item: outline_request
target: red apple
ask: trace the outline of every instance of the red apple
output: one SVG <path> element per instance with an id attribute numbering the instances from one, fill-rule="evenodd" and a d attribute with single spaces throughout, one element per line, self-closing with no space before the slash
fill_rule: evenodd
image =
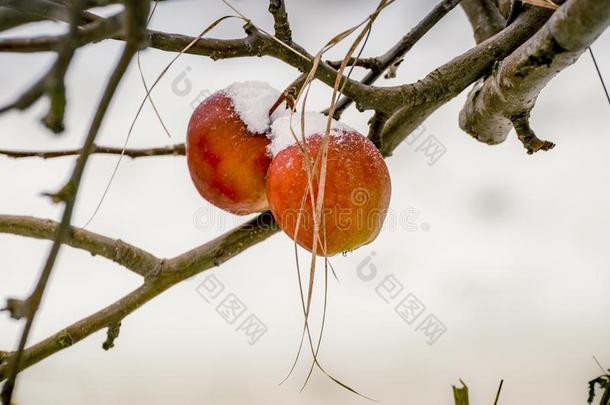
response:
<path id="1" fill-rule="evenodd" d="M 266 172 L 271 161 L 267 148 L 270 141 L 267 136 L 271 120 L 269 111 L 281 93 L 263 82 L 244 82 L 235 84 L 208 97 L 194 111 L 189 122 L 186 143 L 186 156 L 191 177 L 197 190 L 207 201 L 224 210 L 241 215 L 267 210 L 268 206 L 265 185 Z M 279 107 L 276 114 L 281 114 L 283 109 Z"/>
<path id="2" fill-rule="evenodd" d="M 321 226 L 317 254 L 330 256 L 355 249 L 374 240 L 380 231 L 389 206 L 391 187 L 389 174 L 384 159 L 372 142 L 355 130 L 334 124 L 329 141 Z M 302 208 L 303 197 L 308 187 L 307 163 L 301 148 L 293 142 L 287 141 L 286 128 L 287 117 L 278 119 L 273 125 L 275 139 L 270 148 L 275 154 L 267 174 L 267 195 L 271 210 L 281 229 L 300 245 L 311 252 L 313 245 L 314 221 L 311 197 L 308 195 Z M 316 158 L 322 143 L 324 130 L 320 130 L 320 125 L 314 124 L 303 145 L 312 160 Z M 319 165 L 314 174 L 314 201 L 317 194 L 320 171 Z M 299 118 L 293 118 L 292 127 L 300 128 Z M 312 120 L 325 123 L 326 117 L 318 117 Z M 277 135 L 275 129 L 279 127 L 285 127 L 278 131 L 284 134 Z M 300 212 L 300 221 L 297 235 L 297 220 Z"/>

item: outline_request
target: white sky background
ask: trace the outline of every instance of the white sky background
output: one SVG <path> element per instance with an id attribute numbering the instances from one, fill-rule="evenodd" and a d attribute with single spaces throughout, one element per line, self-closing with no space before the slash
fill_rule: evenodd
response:
<path id="1" fill-rule="evenodd" d="M 504 144 L 492 147 L 476 142 L 459 129 L 456 118 L 466 96 L 462 94 L 425 121 L 426 133 L 435 135 L 448 150 L 433 167 L 415 147 L 403 143 L 387 161 L 393 180 L 392 210 L 398 214 L 417 209 L 417 232 L 391 223 L 373 244 L 332 260 L 341 282 L 330 281 L 329 310 L 320 361 L 337 377 L 386 404 L 452 404 L 451 386 L 461 378 L 469 384 L 472 404 L 492 403 L 499 379 L 505 379 L 501 405 L 532 403 L 585 404 L 587 382 L 601 373 L 590 356 L 595 355 L 610 368 L 610 324 L 608 320 L 610 273 L 610 193 L 609 189 L 610 111 L 588 54 L 544 89 L 531 121 L 539 135 L 557 143 L 557 148 L 530 157 L 512 134 Z M 310 364 L 308 355 L 285 386 L 277 386 L 291 365 L 298 343 L 302 321 L 291 241 L 281 233 L 221 266 L 169 290 L 126 319 L 114 350 L 102 351 L 105 330 L 23 372 L 15 401 L 20 404 L 240 403 L 366 404 L 316 372 L 304 394 L 297 393 Z M 171 257 L 211 239 L 245 219 L 222 213 L 202 200 L 192 186 L 183 157 L 124 160 L 106 201 L 88 229 L 132 243 L 162 257 Z M 283 89 L 298 72 L 273 58 L 221 60 L 186 55 L 177 62 L 152 95 L 174 137 L 169 141 L 148 105 L 137 123 L 130 147 L 160 146 L 183 142 L 193 100 L 201 90 L 215 91 L 235 81 L 262 80 Z M 117 58 L 121 44 L 109 41 L 81 49 L 68 75 L 67 131 L 56 137 L 37 122 L 47 108 L 43 101 L 24 113 L 11 112 L 0 117 L 0 149 L 56 149 L 80 146 L 108 75 Z M 66 247 L 62 251 L 31 337 L 32 343 L 107 305 L 139 285 L 137 277 L 109 261 Z M 73 168 L 74 158 L 11 160 L 0 156 L 0 213 L 58 218 L 61 210 L 39 194 L 59 189 Z M 361 21 L 377 3 L 366 1 L 288 1 L 294 39 L 313 53 L 335 34 Z M 395 79 L 378 84 L 392 85 L 414 81 L 473 45 L 472 32 L 461 9 L 456 8 L 408 54 Z M 0 234 L 0 297 L 26 296 L 36 279 L 51 243 Z M 268 326 L 268 332 L 253 346 L 196 293 L 196 286 L 212 273 Z M 424 316 L 435 313 L 448 330 L 432 347 L 414 325 L 408 325 L 375 293 L 375 285 L 392 273 L 404 286 L 403 294 L 414 292 L 427 307 Z M 161 3 L 151 28 L 194 35 L 218 17 L 230 13 L 220 1 Z M 397 1 L 378 19 L 364 56 L 380 55 L 428 12 L 433 1 Z M 98 144 L 121 146 L 144 91 L 134 64 L 120 88 L 98 137 Z M 53 56 L 0 53 L 0 103 L 8 102 L 46 70 Z M 80 191 L 73 223 L 81 226 L 95 209 L 117 157 L 93 156 Z M 272 28 L 266 0 L 243 0 L 233 3 L 262 27 Z M 145 74 L 151 82 L 173 55 L 154 49 L 142 53 Z M 0 317 L 0 349 L 13 349 L 22 324 Z M 593 44 L 602 70 L 610 82 L 610 32 Z M 378 278 L 368 283 L 357 278 L 356 269 L 373 252 Z M 186 97 L 174 94 L 171 82 L 186 69 L 193 89 Z M 320 111 L 331 98 L 327 87 L 317 84 L 308 108 Z M 342 116 L 345 123 L 366 132 L 368 116 L 351 109 Z M 213 35 L 225 38 L 242 36 L 241 22 L 226 22 Z M 13 30 L 7 36 L 59 31 L 54 23 Z M 207 226 L 196 226 L 193 218 L 208 218 Z M 328 56 L 340 58 L 345 46 Z"/>

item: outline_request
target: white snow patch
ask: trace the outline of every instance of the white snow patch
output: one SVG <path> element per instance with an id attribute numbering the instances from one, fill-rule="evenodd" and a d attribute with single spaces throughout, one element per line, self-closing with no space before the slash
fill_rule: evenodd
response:
<path id="1" fill-rule="evenodd" d="M 274 120 L 289 113 L 286 109 L 284 103 L 277 107 L 273 114 L 269 116 L 270 109 L 281 95 L 280 91 L 272 87 L 267 82 L 253 81 L 245 81 L 232 84 L 221 92 L 231 99 L 234 107 L 241 119 L 246 125 L 249 131 L 253 133 L 268 133 L 270 125 Z"/>
<path id="2" fill-rule="evenodd" d="M 300 113 L 296 113 L 287 116 L 283 116 L 273 121 L 271 128 L 271 142 L 266 149 L 275 157 L 281 151 L 290 146 L 296 144 L 295 134 L 299 140 L 317 134 L 323 135 L 325 133 L 328 121 L 328 117 L 322 114 L 315 112 L 306 112 L 304 116 L 304 135 L 301 130 L 302 126 Z M 346 131 L 359 133 L 352 128 L 340 122 L 333 119 L 331 123 L 331 136 L 339 136 Z"/>

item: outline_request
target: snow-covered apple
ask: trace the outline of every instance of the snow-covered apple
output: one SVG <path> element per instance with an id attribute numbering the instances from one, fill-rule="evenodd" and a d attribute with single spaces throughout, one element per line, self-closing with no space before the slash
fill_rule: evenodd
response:
<path id="1" fill-rule="evenodd" d="M 333 120 L 331 128 L 328 147 L 325 185 L 317 250 L 317 254 L 330 256 L 355 249 L 374 240 L 381 230 L 389 205 L 391 190 L 390 177 L 384 159 L 372 142 L 357 131 Z M 318 113 L 306 113 L 304 133 L 301 132 L 301 117 L 297 114 L 277 119 L 272 125 L 270 151 L 274 156 L 267 174 L 267 196 L 271 210 L 281 229 L 300 245 L 311 251 L 313 246 L 315 201 L 317 196 L 321 164 L 311 167 L 321 148 L 328 118 Z M 313 187 L 308 187 L 308 159 L 302 150 L 307 150 Z M 294 135 L 306 141 L 297 143 Z M 313 198 L 308 190 L 313 190 Z"/>
<path id="2" fill-rule="evenodd" d="M 267 210 L 268 206 L 265 185 L 265 178 L 271 159 L 266 148 L 270 142 L 268 135 L 272 120 L 287 112 L 283 107 L 278 108 L 270 115 L 270 110 L 282 93 L 267 84 L 260 82 L 244 82 L 234 84 L 206 98 L 193 112 L 188 127 L 186 145 L 186 154 L 190 175 L 197 190 L 207 201 L 224 210 L 241 215 Z"/>

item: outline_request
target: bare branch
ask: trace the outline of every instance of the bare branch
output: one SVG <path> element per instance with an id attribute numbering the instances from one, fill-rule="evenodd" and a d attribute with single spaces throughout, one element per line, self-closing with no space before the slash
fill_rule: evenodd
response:
<path id="1" fill-rule="evenodd" d="M 132 58 L 142 44 L 145 37 L 146 19 L 148 15 L 149 0 L 132 0 L 127 2 L 125 11 L 127 24 L 126 43 L 120 59 L 115 68 L 108 82 L 90 127 L 83 147 L 83 151 L 78 159 L 69 181 L 59 193 L 65 204 L 61 222 L 57 228 L 51 249 L 39 278 L 33 291 L 27 299 L 28 313 L 15 356 L 10 359 L 7 380 L 3 387 L 1 394 L 2 402 L 6 405 L 10 405 L 17 375 L 20 369 L 24 350 L 38 309 L 63 241 L 69 233 L 71 219 L 78 191 L 91 150 L 107 110 L 119 84 Z"/>
<path id="2" fill-rule="evenodd" d="M 5 38 L 0 40 L 0 51 L 5 52 L 26 52 L 24 53 L 39 52 L 56 51 L 65 40 L 67 34 L 61 35 L 47 35 L 35 37 L 15 38 Z M 121 34 L 123 15 L 118 14 L 107 18 L 99 18 L 80 29 L 77 41 L 79 47 L 90 43 L 117 36 Z"/>
<path id="3" fill-rule="evenodd" d="M 268 55 L 287 63 L 303 72 L 307 72 L 311 70 L 313 58 L 308 52 L 296 44 L 290 44 L 300 55 L 280 45 L 272 38 L 264 34 L 251 25 L 247 23 L 245 27 L 247 36 L 241 39 L 226 40 L 203 38 L 196 41 L 185 53 L 208 56 L 214 60 L 239 57 Z M 374 88 L 354 80 L 344 78 L 347 82 L 343 88 L 344 94 L 358 101 L 359 108 L 380 110 L 389 112 L 395 108 L 395 100 L 391 103 L 386 101 L 390 93 L 397 93 L 384 88 Z M 62 36 L 46 36 L 35 38 L 13 38 L 0 40 L 0 51 L 25 52 L 37 52 L 54 49 L 61 40 Z M 181 52 L 196 38 L 178 34 L 173 34 L 149 30 L 148 35 L 149 47 L 172 52 Z M 334 87 L 338 71 L 322 61 L 316 71 L 316 78 L 320 80 L 329 86 Z M 104 35 L 96 31 L 87 33 L 86 39 L 97 38 Z M 119 36 L 114 39 L 124 40 L 124 36 Z M 81 45 L 91 42 L 82 40 Z"/>
<path id="4" fill-rule="evenodd" d="M 498 405 L 498 403 L 502 389 L 504 381 L 503 379 L 502 379 L 499 384 L 498 390 L 497 390 L 495 398 L 494 403 L 493 405 Z"/>
<path id="5" fill-rule="evenodd" d="M 91 38 L 92 31 L 108 37 L 118 33 L 120 29 L 120 24 L 117 18 L 94 22 L 86 30 L 78 30 L 76 22 L 82 11 L 78 6 L 72 10 L 75 21 L 68 33 L 57 37 L 59 40 L 56 45 L 57 57 L 49 71 L 13 102 L 6 106 L 0 108 L 0 113 L 13 109 L 23 110 L 28 108 L 46 93 L 49 98 L 49 109 L 42 121 L 50 130 L 56 133 L 62 132 L 64 128 L 63 121 L 66 102 L 64 78 L 76 50 L 80 46 L 97 37 L 97 35 Z M 86 36 L 84 40 L 82 35 Z"/>
<path id="6" fill-rule="evenodd" d="M 185 155 L 185 144 L 176 144 L 171 146 L 163 147 L 132 149 L 125 149 L 117 147 L 109 147 L 93 145 L 91 154 L 98 154 L 121 155 L 122 153 L 126 156 L 132 158 L 163 156 L 181 156 Z M 17 151 L 0 149 L 0 154 L 8 157 L 17 159 L 34 157 L 46 159 L 78 155 L 82 153 L 82 148 L 74 149 L 52 151 Z"/>
<path id="7" fill-rule="evenodd" d="M 370 119 L 368 125 L 369 123 L 369 131 L 367 136 L 375 145 L 379 149 L 381 146 L 381 132 L 388 118 L 388 115 L 380 112 L 376 112 Z"/>
<path id="8" fill-rule="evenodd" d="M 65 87 L 64 78 L 78 45 L 78 23 L 82 10 L 79 1 L 75 6 L 70 9 L 70 17 L 73 22 L 70 26 L 69 31 L 59 49 L 57 59 L 53 67 L 45 79 L 45 89 L 49 99 L 49 110 L 42 120 L 45 126 L 55 133 L 63 132 L 64 128 L 63 122 L 66 103 Z"/>
<path id="9" fill-rule="evenodd" d="M 498 33 L 505 27 L 506 23 L 499 10 L 492 0 L 463 0 L 461 4 L 473 28 L 476 42 L 478 44 Z"/>
<path id="10" fill-rule="evenodd" d="M 150 300 L 171 287 L 192 276 L 219 265 L 252 246 L 266 239 L 279 230 L 270 212 L 266 212 L 237 228 L 199 247 L 178 256 L 172 259 L 160 261 L 156 272 L 148 273 L 142 286 L 111 305 L 75 323 L 23 351 L 23 357 L 19 364 L 20 371 L 80 341 L 90 335 L 102 329 L 111 327 Z M 9 364 L 15 361 L 15 352 L 6 355 L 8 361 L 0 362 L 0 383 L 9 377 Z M 143 273 L 148 266 L 142 264 L 143 267 L 136 267 Z"/>
<path id="11" fill-rule="evenodd" d="M 149 283 L 144 284 L 126 296 L 109 306 L 73 324 L 23 351 L 19 364 L 19 371 L 25 369 L 49 356 L 75 344 L 90 335 L 113 324 L 115 319 L 121 319 L 135 310 L 156 295 L 168 287 L 159 283 Z M 0 381 L 8 380 L 10 373 L 10 364 L 15 364 L 16 352 L 8 354 L 6 361 L 0 364 Z M 10 382 L 6 381 L 5 386 Z"/>
<path id="12" fill-rule="evenodd" d="M 422 80 L 414 84 L 403 86 L 401 90 L 405 96 L 403 107 L 390 117 L 382 132 L 381 153 L 388 156 L 395 147 L 431 114 L 442 105 L 460 93 L 468 86 L 489 71 L 494 61 L 502 59 L 507 56 L 536 32 L 550 16 L 552 12 L 546 9 L 535 8 L 525 12 L 511 25 L 493 37 L 473 48 L 432 72 Z"/>
<path id="13" fill-rule="evenodd" d="M 134 246 L 117 239 L 109 238 L 81 228 L 71 227 L 63 243 L 74 248 L 87 251 L 94 255 L 98 255 L 108 259 L 144 277 L 158 269 L 160 259 Z M 24 216 L 16 216 L 0 215 L 0 232 L 38 239 L 54 240 L 59 224 L 53 221 Z"/>
<path id="14" fill-rule="evenodd" d="M 411 30 L 396 44 L 383 55 L 377 58 L 378 62 L 377 67 L 371 69 L 371 71 L 363 78 L 362 83 L 368 85 L 372 84 L 382 75 L 385 70 L 389 68 L 401 59 L 417 42 L 449 12 L 462 0 L 443 0 Z M 334 118 L 339 119 L 343 111 L 349 107 L 353 100 L 349 98 L 342 98 L 337 104 L 335 111 Z"/>
<path id="15" fill-rule="evenodd" d="M 358 58 L 352 57 L 347 61 L 347 66 L 354 66 L 361 67 L 372 70 L 381 70 L 382 66 L 381 61 L 377 58 Z M 340 60 L 338 61 L 327 61 L 325 62 L 335 69 L 339 69 L 339 68 L 344 61 Z"/>
<path id="16" fill-rule="evenodd" d="M 439 100 L 439 106 L 452 98 L 455 94 L 443 94 L 443 87 L 459 87 L 463 89 L 481 76 L 491 65 L 493 61 L 513 49 L 524 40 L 527 34 L 531 35 L 532 30 L 524 29 L 521 25 L 521 29 L 509 30 L 509 33 L 486 47 L 475 48 L 446 66 L 434 72 L 423 83 L 387 88 L 372 87 L 366 84 L 366 80 L 373 80 L 384 72 L 382 70 L 362 82 L 346 79 L 345 85 L 340 84 L 343 94 L 357 102 L 357 107 L 362 110 L 372 109 L 386 113 L 391 113 L 405 104 L 416 104 L 421 97 L 432 95 Z M 311 70 L 313 57 L 295 43 L 291 44 L 301 55 L 279 45 L 276 41 L 250 25 L 246 25 L 247 37 L 235 40 L 199 39 L 186 53 L 208 56 L 214 59 L 267 55 L 283 61 L 304 72 Z M 390 66 L 405 52 L 444 15 L 460 0 L 445 0 L 416 27 L 382 57 L 382 66 Z M 158 49 L 175 52 L 183 50 L 195 38 L 183 35 L 149 31 L 150 46 Z M 47 38 L 31 44 L 4 43 L 0 40 L 0 50 L 4 47 L 14 50 L 28 51 L 53 46 L 57 39 Z M 334 87 L 338 72 L 326 63 L 320 63 L 315 74 L 316 78 L 329 86 Z M 463 65 L 458 64 L 471 61 L 475 66 L 471 74 L 463 75 Z M 516 44 L 515 38 L 522 40 Z"/>
<path id="17" fill-rule="evenodd" d="M 71 9 L 60 4 L 45 0 L 31 0 L 27 1 L 11 0 L 2 0 L 2 6 L 16 11 L 22 13 L 28 14 L 34 18 L 43 19 L 48 19 L 62 21 L 68 23 L 72 22 Z"/>
<path id="18" fill-rule="evenodd" d="M 274 19 L 274 24 L 275 36 L 279 39 L 283 41 L 288 43 L 292 42 L 292 35 L 286 10 L 284 0 L 270 0 L 268 8 Z"/>
<path id="19" fill-rule="evenodd" d="M 496 0 L 497 5 L 500 12 L 502 16 L 506 19 L 509 17 L 510 13 L 511 6 L 516 2 L 512 0 Z"/>
<path id="20" fill-rule="evenodd" d="M 586 49 L 610 24 L 610 3 L 591 0 L 570 0 L 558 9 L 541 30 L 495 68 L 489 78 L 472 90 L 464 107 L 460 114 L 460 127 L 477 140 L 490 144 L 497 144 L 504 141 L 513 126 L 518 130 L 518 134 L 530 154 L 539 150 L 547 150 L 552 147 L 550 142 L 544 142 L 536 138 L 527 121 L 540 92 L 555 75 L 574 63 Z"/>
<path id="21" fill-rule="evenodd" d="M 529 122 L 529 113 L 526 112 L 522 115 L 512 116 L 511 121 L 517 134 L 518 139 L 520 140 L 526 149 L 528 154 L 532 154 L 540 150 L 547 151 L 554 148 L 555 144 L 549 141 L 539 139 L 531 128 Z"/>
<path id="22" fill-rule="evenodd" d="M 28 23 L 32 23 L 47 20 L 70 23 L 70 13 L 69 8 L 79 3 L 83 9 L 106 6 L 112 4 L 119 3 L 121 0 L 96 1 L 98 0 L 32 0 L 26 1 L 4 0 L 0 9 L 0 31 L 10 29 Z M 89 22 L 95 20 L 98 16 L 86 11 L 81 14 L 80 23 Z"/>
<path id="23" fill-rule="evenodd" d="M 120 333 L 121 322 L 119 321 L 118 321 L 108 326 L 107 335 L 106 341 L 103 343 L 102 348 L 107 351 L 114 347 L 114 343 L 115 341 L 118 337 Z"/>
<path id="24" fill-rule="evenodd" d="M 0 31 L 8 30 L 9 29 L 20 26 L 27 23 L 43 20 L 43 18 L 38 16 L 34 15 L 3 7 L 0 7 Z"/>

